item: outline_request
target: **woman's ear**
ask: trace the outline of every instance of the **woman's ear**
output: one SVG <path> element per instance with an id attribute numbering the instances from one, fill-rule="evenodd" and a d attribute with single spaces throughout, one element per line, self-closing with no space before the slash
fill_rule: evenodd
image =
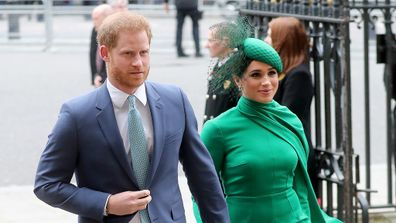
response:
<path id="1" fill-rule="evenodd" d="M 243 88 L 241 78 L 236 75 L 233 75 L 233 79 L 240 92 L 240 94 L 243 94 Z"/>
<path id="2" fill-rule="evenodd" d="M 109 50 L 105 45 L 101 45 L 99 49 L 100 55 L 105 62 L 109 62 Z"/>
<path id="3" fill-rule="evenodd" d="M 241 82 L 240 77 L 239 77 L 235 75 L 233 75 L 233 79 L 235 84 L 240 88 L 241 86 Z"/>

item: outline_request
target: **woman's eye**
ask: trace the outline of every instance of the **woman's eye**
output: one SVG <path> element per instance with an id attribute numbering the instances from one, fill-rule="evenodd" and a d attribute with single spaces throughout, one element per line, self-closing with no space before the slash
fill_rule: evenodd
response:
<path id="1" fill-rule="evenodd" d="M 279 74 L 274 70 L 272 70 L 268 72 L 269 77 L 270 76 L 274 76 Z"/>
<path id="2" fill-rule="evenodd" d="M 251 74 L 251 77 L 259 77 L 260 75 L 260 73 L 256 72 L 255 72 Z"/>

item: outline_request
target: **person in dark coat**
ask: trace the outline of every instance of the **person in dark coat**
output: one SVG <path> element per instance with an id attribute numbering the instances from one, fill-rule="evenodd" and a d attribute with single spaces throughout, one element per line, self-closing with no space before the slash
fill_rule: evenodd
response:
<path id="1" fill-rule="evenodd" d="M 231 108 L 236 106 L 239 96 L 239 91 L 232 79 L 218 80 L 221 78 L 216 73 L 220 68 L 229 58 L 233 53 L 236 46 L 235 41 L 231 40 L 235 38 L 236 25 L 231 22 L 224 22 L 213 25 L 209 28 L 208 37 L 205 47 L 209 50 L 210 57 L 213 58 L 212 64 L 209 69 L 208 82 L 208 88 L 206 96 L 206 101 L 203 121 L 204 123 L 208 120 L 212 119 Z M 216 87 L 216 85 L 222 85 L 222 87 Z"/>
<path id="2" fill-rule="evenodd" d="M 185 53 L 185 52 L 182 46 L 182 38 L 184 21 L 186 16 L 190 17 L 192 21 L 192 32 L 194 40 L 195 48 L 195 57 L 202 57 L 200 49 L 199 26 L 199 21 L 202 17 L 202 13 L 198 9 L 198 0 L 175 0 L 175 4 L 177 12 L 176 13 L 177 26 L 176 29 L 176 39 L 177 57 L 188 57 L 189 55 Z M 165 11 L 168 12 L 169 8 L 168 4 L 169 0 L 164 0 L 165 4 Z"/>
<path id="3" fill-rule="evenodd" d="M 97 31 L 99 27 L 105 18 L 112 13 L 112 7 L 108 4 L 102 4 L 95 7 L 92 12 L 91 15 L 94 26 L 91 33 L 90 50 L 89 56 L 90 60 L 91 76 L 91 84 L 98 87 L 103 84 L 107 77 L 106 67 L 104 62 L 100 56 L 98 50 L 98 46 L 96 38 L 97 36 Z"/>

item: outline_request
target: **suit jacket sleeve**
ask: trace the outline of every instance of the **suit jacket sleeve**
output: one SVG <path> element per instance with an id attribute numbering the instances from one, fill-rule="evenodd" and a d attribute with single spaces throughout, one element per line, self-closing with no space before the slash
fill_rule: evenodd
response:
<path id="1" fill-rule="evenodd" d="M 109 194 L 88 188 L 80 188 L 70 183 L 72 177 L 78 161 L 77 141 L 78 139 L 75 119 L 73 117 L 73 112 L 68 105 L 63 105 L 60 112 L 57 122 L 52 132 L 49 136 L 48 142 L 44 151 L 40 159 L 36 175 L 34 192 L 38 198 L 52 206 L 57 207 L 76 214 L 101 221 L 102 221 L 104 208 L 106 200 Z"/>
<path id="2" fill-rule="evenodd" d="M 185 112 L 185 129 L 180 151 L 180 160 L 183 166 L 184 171 L 186 175 L 191 192 L 197 203 L 198 204 L 201 216 L 203 222 L 230 222 L 228 211 L 218 178 L 210 155 L 200 139 L 197 130 L 197 122 L 191 106 L 183 92 L 182 94 Z"/>

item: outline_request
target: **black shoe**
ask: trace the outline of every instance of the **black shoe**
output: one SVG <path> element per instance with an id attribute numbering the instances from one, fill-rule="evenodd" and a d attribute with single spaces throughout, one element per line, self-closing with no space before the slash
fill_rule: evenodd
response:
<path id="1" fill-rule="evenodd" d="M 183 57 L 189 57 L 189 55 L 184 53 L 185 52 L 180 52 L 176 55 L 180 58 Z"/>
<path id="2" fill-rule="evenodd" d="M 203 57 L 203 54 L 199 53 L 196 53 L 195 56 L 196 58 L 200 58 Z"/>

